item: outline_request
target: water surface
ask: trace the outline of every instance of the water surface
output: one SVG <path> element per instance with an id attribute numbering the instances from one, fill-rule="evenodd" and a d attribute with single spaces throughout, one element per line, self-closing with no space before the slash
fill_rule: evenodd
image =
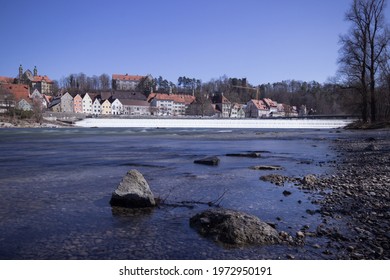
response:
<path id="1" fill-rule="evenodd" d="M 284 230 L 293 235 L 304 226 L 315 228 L 321 221 L 321 216 L 308 214 L 306 210 L 316 210 L 317 206 L 309 202 L 313 194 L 304 193 L 294 185 L 278 186 L 259 180 L 260 175 L 272 173 L 301 177 L 307 174 L 323 174 L 331 171 L 331 163 L 336 157 L 330 146 L 331 141 L 338 136 L 330 130 L 198 129 L 66 128 L 62 129 L 0 129 L 0 259 L 280 259 L 291 253 L 301 258 L 323 258 L 311 245 L 318 243 L 326 243 L 326 239 L 307 239 L 307 245 L 302 247 L 270 246 L 250 246 L 242 248 L 226 248 L 200 236 L 189 225 L 189 218 L 209 207 L 203 203 L 222 198 L 220 206 L 243 211 L 257 216 L 264 221 L 275 224 L 278 231 Z M 203 202 L 192 203 L 190 207 L 178 207 L 164 206 L 148 211 L 117 211 L 112 209 L 109 204 L 111 194 L 129 169 L 138 169 L 145 177 L 155 195 L 172 204 L 177 204 L 184 201 Z M 194 164 L 194 160 L 207 156 L 219 156 L 220 166 L 206 166 Z M 261 158 L 226 157 L 226 153 L 240 153 L 249 151 L 264 151 Z M 281 171 L 255 171 L 248 167 L 262 164 L 283 166 Z M 287 189 L 293 193 L 286 197 L 281 193 Z"/>

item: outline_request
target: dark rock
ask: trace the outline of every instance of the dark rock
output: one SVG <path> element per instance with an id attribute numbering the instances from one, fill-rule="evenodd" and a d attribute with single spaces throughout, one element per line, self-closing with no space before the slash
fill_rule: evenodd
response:
<path id="1" fill-rule="evenodd" d="M 261 157 L 261 154 L 258 152 L 251 152 L 247 153 L 230 153 L 226 154 L 226 156 L 233 157 L 244 157 L 257 158 Z"/>
<path id="2" fill-rule="evenodd" d="M 134 208 L 151 207 L 156 205 L 153 194 L 150 189 L 149 185 L 143 176 L 139 171 L 135 170 L 129 170 L 120 183 L 116 190 L 112 194 L 110 202 L 111 206 L 117 206 L 130 208 Z"/>
<path id="3" fill-rule="evenodd" d="M 378 146 L 374 144 L 371 144 L 367 146 L 364 150 L 365 151 L 375 151 L 379 150 Z"/>
<path id="4" fill-rule="evenodd" d="M 280 166 L 264 165 L 256 165 L 258 166 L 254 166 L 250 167 L 251 169 L 256 170 L 280 170 L 284 169 Z"/>
<path id="5" fill-rule="evenodd" d="M 284 189 L 283 194 L 284 196 L 288 196 L 292 194 L 292 192 L 285 190 Z"/>
<path id="6" fill-rule="evenodd" d="M 225 244 L 236 245 L 259 244 L 257 245 L 268 244 L 276 244 L 281 242 L 277 231 L 269 225 L 256 217 L 245 213 L 227 209 L 217 208 L 213 209 L 207 210 L 194 216 L 190 219 L 190 226 L 194 228 L 203 236 L 211 238 L 215 241 Z"/>
<path id="7" fill-rule="evenodd" d="M 377 139 L 373 137 L 369 137 L 364 140 L 367 142 L 375 142 L 376 140 Z"/>
<path id="8" fill-rule="evenodd" d="M 295 256 L 291 254 L 287 254 L 286 258 L 287 256 L 287 260 L 288 259 L 292 260 L 295 259 Z"/>
<path id="9" fill-rule="evenodd" d="M 219 164 L 220 160 L 218 157 L 214 156 L 212 157 L 208 157 L 201 159 L 195 160 L 194 163 L 199 164 L 207 165 L 216 166 Z"/>

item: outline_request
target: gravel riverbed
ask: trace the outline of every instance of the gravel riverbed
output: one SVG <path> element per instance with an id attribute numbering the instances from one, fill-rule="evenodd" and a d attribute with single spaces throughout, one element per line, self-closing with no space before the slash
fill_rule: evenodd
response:
<path id="1" fill-rule="evenodd" d="M 390 259 L 390 130 L 386 130 L 358 131 L 347 131 L 334 141 L 334 148 L 338 153 L 338 159 L 335 164 L 336 170 L 335 174 L 318 179 L 316 184 L 301 187 L 323 192 L 324 198 L 313 202 L 320 204 L 320 213 L 323 218 L 323 223 L 318 226 L 315 233 L 318 236 L 325 236 L 330 240 L 328 244 L 329 250 L 325 249 L 323 253 L 338 252 L 331 258 L 342 259 Z"/>

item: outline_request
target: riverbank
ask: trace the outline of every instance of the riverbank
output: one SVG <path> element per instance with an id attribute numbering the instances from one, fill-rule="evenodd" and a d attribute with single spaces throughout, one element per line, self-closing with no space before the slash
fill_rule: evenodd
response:
<path id="1" fill-rule="evenodd" d="M 321 207 L 320 212 L 323 218 L 323 222 L 316 230 L 317 236 L 325 236 L 332 241 L 328 243 L 329 248 L 337 249 L 337 259 L 390 259 L 390 155 L 390 130 L 386 130 L 364 131 L 355 132 L 350 136 L 341 137 L 334 141 L 334 148 L 338 154 L 338 159 L 336 167 L 336 173 L 329 177 L 321 178 L 313 188 L 326 193 L 323 199 L 316 201 Z"/>
<path id="2" fill-rule="evenodd" d="M 35 120 L 31 119 L 26 119 L 14 118 L 6 116 L 0 116 L 0 128 L 54 128 L 69 127 L 73 126 L 71 124 L 67 124 L 63 122 L 57 121 L 55 120 L 51 121 L 43 119 L 42 123 L 37 123 Z"/>

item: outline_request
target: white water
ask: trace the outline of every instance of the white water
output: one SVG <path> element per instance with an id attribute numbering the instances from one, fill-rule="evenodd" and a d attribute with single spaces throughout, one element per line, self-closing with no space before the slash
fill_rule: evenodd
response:
<path id="1" fill-rule="evenodd" d="M 170 128 L 269 128 L 312 129 L 327 129 L 343 127 L 354 121 L 351 119 L 342 120 L 336 119 L 161 119 L 157 118 L 143 119 L 111 119 L 87 118 L 76 123 L 76 126 L 85 127 L 123 127 Z"/>

